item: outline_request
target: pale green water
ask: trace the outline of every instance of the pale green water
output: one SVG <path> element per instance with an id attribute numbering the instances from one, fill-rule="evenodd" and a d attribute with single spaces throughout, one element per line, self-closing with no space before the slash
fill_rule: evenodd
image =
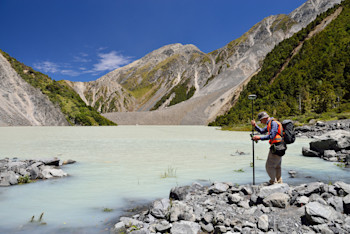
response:
<path id="1" fill-rule="evenodd" d="M 228 181 L 241 184 L 252 183 L 252 168 L 250 167 L 252 146 L 248 132 L 236 132 L 220 131 L 214 128 L 195 126 L 120 126 L 116 127 L 10 127 L 0 128 L 0 158 L 9 157 L 17 157 L 21 159 L 58 157 L 62 159 L 75 159 L 78 163 L 62 167 L 70 176 L 65 178 L 41 181 L 31 184 L 0 188 L 0 231 L 11 232 L 36 233 L 52 231 L 63 233 L 93 233 L 104 230 L 113 219 L 120 215 L 125 207 L 132 207 L 135 202 L 148 202 L 158 198 L 167 197 L 171 188 L 177 185 L 186 185 L 196 181 L 203 183 L 218 181 Z M 326 182 L 330 181 L 343 180 L 349 183 L 348 171 L 317 158 L 306 158 L 301 155 L 301 146 L 308 146 L 308 139 L 297 139 L 296 143 L 290 145 L 282 164 L 284 181 L 291 184 L 321 180 Z M 256 183 L 261 183 L 268 180 L 265 170 L 265 162 L 268 150 L 268 142 L 260 142 L 255 145 L 256 165 Z M 45 226 L 28 226 L 28 222 L 34 214 L 36 218 L 44 211 Z M 167 171 L 169 167 L 176 169 L 176 178 L 161 179 L 161 174 Z M 299 172 L 299 178 L 288 178 L 288 172 L 291 168 Z M 238 150 L 248 154 L 243 156 L 232 156 Z M 114 211 L 110 213 L 103 212 L 103 208 L 110 208 Z M 244 173 L 233 172 L 242 168 Z"/>

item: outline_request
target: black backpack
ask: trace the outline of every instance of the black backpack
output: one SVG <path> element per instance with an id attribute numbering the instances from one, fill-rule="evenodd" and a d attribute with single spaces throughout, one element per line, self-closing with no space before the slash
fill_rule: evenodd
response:
<path id="1" fill-rule="evenodd" d="M 295 134 L 294 125 L 292 121 L 290 120 L 284 120 L 282 123 L 284 139 L 284 142 L 287 144 L 291 144 L 295 142 L 295 138 L 296 138 Z"/>

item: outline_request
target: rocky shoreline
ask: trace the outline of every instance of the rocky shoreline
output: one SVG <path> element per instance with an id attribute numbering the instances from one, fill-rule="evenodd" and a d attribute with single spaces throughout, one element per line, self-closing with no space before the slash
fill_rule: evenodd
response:
<path id="1" fill-rule="evenodd" d="M 112 233 L 171 233 L 175 234 L 194 233 L 264 233 L 268 232 L 297 233 L 350 233 L 350 185 L 343 182 L 337 182 L 333 185 L 320 182 L 315 182 L 291 187 L 287 184 L 277 184 L 269 186 L 263 185 L 234 185 L 230 183 L 216 183 L 206 187 L 194 182 L 191 186 L 178 187 L 172 188 L 168 198 L 154 201 L 149 209 L 131 217 L 121 217 L 119 222 L 113 228 Z"/>
<path id="2" fill-rule="evenodd" d="M 342 130 L 333 130 L 324 133 L 318 136 L 313 136 L 314 140 L 309 143 L 309 147 L 302 147 L 302 155 L 309 157 L 319 157 L 327 161 L 344 163 L 344 167 L 350 167 L 350 131 Z"/>
<path id="3" fill-rule="evenodd" d="M 319 136 L 330 131 L 339 130 L 341 130 L 350 131 L 350 119 L 343 119 L 345 120 L 341 120 L 327 121 L 327 122 L 311 120 L 309 124 L 298 127 L 295 128 L 295 130 L 297 137 L 307 137 L 312 138 L 315 136 Z"/>
<path id="4" fill-rule="evenodd" d="M 20 160 L 17 158 L 11 158 L 13 159 L 5 158 L 0 160 L 0 187 L 2 187 L 20 184 L 27 183 L 37 180 L 42 179 L 48 179 L 56 177 L 63 177 L 68 175 L 59 167 L 62 165 L 75 163 L 75 160 L 70 160 L 62 161 L 55 157 L 50 159 L 30 160 Z"/>

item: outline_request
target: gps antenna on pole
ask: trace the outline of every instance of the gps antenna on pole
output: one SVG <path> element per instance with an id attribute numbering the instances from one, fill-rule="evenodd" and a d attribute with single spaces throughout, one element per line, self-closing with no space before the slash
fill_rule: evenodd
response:
<path id="1" fill-rule="evenodd" d="M 252 138 L 252 144 L 253 160 L 253 185 L 255 185 L 255 164 L 254 147 L 254 142 Z M 252 100 L 252 121 L 254 118 L 254 110 L 253 105 L 254 107 L 254 101 L 257 97 L 258 96 L 254 94 L 250 94 L 248 97 L 249 100 Z M 252 126 L 252 132 L 251 137 L 255 136 L 254 135 L 254 126 Z"/>

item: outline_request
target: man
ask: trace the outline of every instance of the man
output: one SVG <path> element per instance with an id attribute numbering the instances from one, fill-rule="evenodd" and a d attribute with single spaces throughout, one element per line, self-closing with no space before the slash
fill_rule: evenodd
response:
<path id="1" fill-rule="evenodd" d="M 256 124 L 255 120 L 252 120 L 251 123 L 259 133 L 263 134 L 267 132 L 268 134 L 264 136 L 253 136 L 252 140 L 256 141 L 261 140 L 269 140 L 270 145 L 276 144 L 281 144 L 283 140 L 283 128 L 280 122 L 276 121 L 273 117 L 269 117 L 269 116 L 266 112 L 262 112 L 258 114 L 258 118 L 261 123 L 266 125 L 267 127 L 261 128 Z M 282 183 L 281 170 L 281 165 L 282 157 L 274 154 L 270 146 L 268 157 L 266 163 L 266 170 L 270 178 L 269 184 Z"/>

